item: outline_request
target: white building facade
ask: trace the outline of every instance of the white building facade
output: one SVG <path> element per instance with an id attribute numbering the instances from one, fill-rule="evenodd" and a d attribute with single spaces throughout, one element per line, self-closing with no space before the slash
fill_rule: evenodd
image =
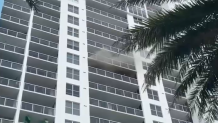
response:
<path id="1" fill-rule="evenodd" d="M 50 123 L 191 123 L 192 121 L 189 115 L 185 97 L 183 97 L 172 106 L 174 90 L 179 86 L 180 79 L 176 78 L 178 71 L 174 70 L 173 75 L 164 77 L 161 81 L 149 89 L 144 91 L 143 85 L 144 81 L 144 75 L 151 59 L 145 57 L 146 51 L 127 54 L 120 53 L 118 56 L 119 46 L 111 45 L 124 35 L 128 33 L 128 30 L 143 20 L 154 14 L 154 10 L 161 9 L 159 5 L 149 7 L 145 6 L 125 8 L 116 8 L 110 7 L 118 1 L 116 0 L 40 0 L 39 5 L 39 12 L 34 12 L 29 9 L 27 4 L 22 0 L 5 0 L 2 10 L 0 21 L 0 123 L 15 123 L 24 122 L 26 117 L 30 117 L 31 123 L 39 123 L 43 122 Z"/>

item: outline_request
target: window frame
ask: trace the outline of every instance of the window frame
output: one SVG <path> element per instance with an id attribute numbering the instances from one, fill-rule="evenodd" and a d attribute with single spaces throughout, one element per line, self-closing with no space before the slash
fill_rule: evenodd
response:
<path id="1" fill-rule="evenodd" d="M 79 7 L 72 5 L 68 4 L 68 11 L 75 14 L 79 14 Z"/>
<path id="2" fill-rule="evenodd" d="M 67 48 L 72 49 L 78 51 L 79 51 L 79 42 L 69 39 L 67 39 Z M 78 43 L 78 47 L 77 45 Z"/>
<path id="3" fill-rule="evenodd" d="M 77 69 L 72 68 L 68 67 L 66 69 L 66 77 L 70 79 L 79 80 L 80 80 L 80 71 Z M 78 72 L 78 75 L 74 73 L 76 72 L 74 71 Z M 70 72 L 67 70 L 71 70 L 71 72 Z M 78 78 L 78 79 L 75 77 L 76 75 Z"/>
<path id="4" fill-rule="evenodd" d="M 148 98 L 154 100 L 159 101 L 159 98 L 158 91 L 150 89 L 147 89 Z M 155 91 L 157 94 L 156 96 L 154 93 Z M 151 93 L 149 93 L 150 90 Z M 149 95 L 150 95 L 150 96 L 149 97 Z M 155 97 L 156 97 L 156 98 L 155 99 Z"/>
<path id="5" fill-rule="evenodd" d="M 74 37 L 79 38 L 79 29 L 78 29 L 68 26 L 67 30 L 67 34 Z"/>
<path id="6" fill-rule="evenodd" d="M 71 15 L 68 15 L 68 23 L 69 23 L 79 26 L 79 18 Z"/>
<path id="7" fill-rule="evenodd" d="M 70 63 L 77 65 L 81 64 L 80 63 L 80 59 L 79 55 L 78 55 L 71 53 L 67 52 L 67 62 Z M 79 59 L 74 59 L 77 58 Z"/>
<path id="8" fill-rule="evenodd" d="M 65 113 L 75 115 L 80 116 L 80 103 L 70 101 L 66 100 L 65 103 Z M 67 107 L 67 103 L 70 103 L 71 106 L 69 107 Z M 70 109 L 70 113 L 66 111 L 68 110 L 66 109 Z M 78 105 L 78 108 L 74 108 L 77 107 L 74 105 Z M 74 111 L 79 111 L 77 113 Z"/>
<path id="9" fill-rule="evenodd" d="M 163 115 L 162 111 L 161 106 L 156 105 L 152 104 L 150 104 L 150 105 L 151 115 L 158 116 L 159 117 L 163 117 Z M 153 105 L 155 109 L 153 109 L 151 108 Z M 160 111 L 157 110 L 157 106 L 160 110 Z M 161 115 L 162 116 L 159 115 L 160 113 Z"/>
<path id="10" fill-rule="evenodd" d="M 66 95 L 75 96 L 76 97 L 80 97 L 80 86 L 68 83 L 66 83 Z M 68 90 L 67 85 L 71 86 L 71 89 L 69 89 Z M 75 90 L 75 87 L 78 87 L 78 90 Z M 70 93 L 69 94 L 69 92 L 70 92 Z"/>

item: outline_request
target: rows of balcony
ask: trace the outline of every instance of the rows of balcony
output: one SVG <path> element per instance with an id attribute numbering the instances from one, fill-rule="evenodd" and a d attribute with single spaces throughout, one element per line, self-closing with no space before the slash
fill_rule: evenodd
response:
<path id="1" fill-rule="evenodd" d="M 4 34 L 15 37 L 23 39 L 27 40 L 26 39 L 26 34 L 19 32 L 11 30 L 4 28 L 0 27 L 0 33 Z"/>
<path id="2" fill-rule="evenodd" d="M 89 72 L 96 73 L 96 74 L 112 78 L 119 80 L 121 80 L 125 82 L 130 83 L 137 85 L 138 83 L 137 79 L 136 79 L 122 75 L 118 74 L 108 71 L 92 67 L 89 66 Z"/>
<path id="3" fill-rule="evenodd" d="M 57 58 L 49 55 L 37 52 L 29 50 L 29 56 L 43 60 L 54 63 L 57 63 Z"/>
<path id="4" fill-rule="evenodd" d="M 36 29 L 47 32 L 53 34 L 58 35 L 59 33 L 59 31 L 55 29 L 45 26 L 34 23 L 33 24 L 33 28 Z"/>
<path id="5" fill-rule="evenodd" d="M 143 113 L 142 110 L 132 108 L 116 104 L 115 104 L 108 102 L 103 101 L 91 98 L 90 99 L 90 104 L 95 106 L 104 108 L 115 111 L 124 113 L 138 116 L 143 117 Z"/>
<path id="6" fill-rule="evenodd" d="M 173 95 L 175 94 L 176 90 L 171 88 L 164 87 L 165 92 L 169 93 Z M 185 97 L 185 94 L 181 95 L 184 97 Z"/>
<path id="7" fill-rule="evenodd" d="M 11 120 L 0 118 L 0 123 L 15 123 L 13 122 L 15 121 Z"/>
<path id="8" fill-rule="evenodd" d="M 87 16 L 87 21 L 98 24 L 105 27 L 110 28 L 115 30 L 120 31 L 124 33 L 129 33 L 129 30 L 119 26 L 112 24 L 111 24 L 107 22 L 103 21 L 90 17 Z"/>
<path id="9" fill-rule="evenodd" d="M 178 119 L 172 118 L 172 123 L 191 123 L 191 122 Z"/>
<path id="10" fill-rule="evenodd" d="M 53 79 L 56 79 L 57 77 L 56 73 L 49 71 L 37 68 L 29 66 L 27 66 L 27 72 L 29 72 L 29 73 L 37 75 L 42 76 Z"/>
<path id="11" fill-rule="evenodd" d="M 60 7 L 49 3 L 43 1 L 39 1 L 39 5 L 44 7 L 58 11 L 60 11 Z"/>
<path id="12" fill-rule="evenodd" d="M 10 87 L 19 88 L 20 84 L 21 83 L 16 80 L 6 78 L 2 77 L 0 77 L 0 85 L 2 85 Z"/>
<path id="13" fill-rule="evenodd" d="M 114 121 L 106 119 L 96 117 L 92 116 L 90 118 L 90 123 L 122 123 L 120 122 Z"/>
<path id="14" fill-rule="evenodd" d="M 180 110 L 180 111 L 189 112 L 189 108 L 186 106 L 174 103 L 170 102 L 168 102 L 168 106 L 173 109 Z"/>
<path id="15" fill-rule="evenodd" d="M 58 48 L 58 44 L 51 41 L 50 41 L 36 37 L 32 36 L 31 38 L 31 42 L 32 42 L 42 45 L 47 46 L 52 48 L 56 48 L 57 49 Z"/>
<path id="16" fill-rule="evenodd" d="M 102 57 L 104 56 L 97 55 L 93 53 L 88 52 L 88 57 L 95 60 L 102 62 L 103 62 L 117 66 L 129 69 L 134 70 L 135 70 L 135 66 L 131 64 L 128 64 L 117 60 L 106 58 L 108 57 Z"/>
<path id="17" fill-rule="evenodd" d="M 181 83 L 181 79 L 180 78 L 168 75 L 164 76 L 163 75 L 163 79 L 165 79 L 173 81 L 177 83 Z"/>
<path id="18" fill-rule="evenodd" d="M 104 85 L 92 82 L 88 82 L 90 83 L 89 86 L 91 88 L 99 90 L 106 92 L 107 92 L 119 95 L 120 96 L 122 96 L 134 99 L 140 100 L 140 96 L 139 94 L 128 91 L 127 91 L 120 89 L 109 86 Z"/>
<path id="19" fill-rule="evenodd" d="M 4 6 L 6 6 L 6 7 L 14 9 L 20 11 L 27 13 L 30 13 L 30 9 L 25 7 L 20 6 L 9 2 L 4 1 Z"/>
<path id="20" fill-rule="evenodd" d="M 53 16 L 43 13 L 39 12 L 35 12 L 34 15 L 42 18 L 45 19 L 58 23 L 59 23 L 59 18 Z"/>
<path id="21" fill-rule="evenodd" d="M 0 59 L 0 66 L 10 68 L 21 71 L 22 69 L 22 64 L 16 63 L 17 62 L 13 62 L 6 60 Z"/>
<path id="22" fill-rule="evenodd" d="M 0 105 L 3 106 L 15 108 L 17 105 L 17 101 L 13 99 L 2 97 L 0 97 Z"/>
<path id="23" fill-rule="evenodd" d="M 1 49 L 12 52 L 22 54 L 24 54 L 24 49 L 16 46 L 4 43 L 0 43 L 0 49 Z"/>
<path id="24" fill-rule="evenodd" d="M 1 19 L 3 19 L 13 22 L 23 25 L 28 26 L 29 22 L 26 20 L 25 20 L 15 17 L 5 14 L 1 14 Z"/>
<path id="25" fill-rule="evenodd" d="M 87 10 L 92 12 L 97 13 L 104 16 L 117 20 L 122 22 L 127 23 L 127 19 L 124 18 L 110 13 L 97 9 L 89 6 L 86 6 Z"/>

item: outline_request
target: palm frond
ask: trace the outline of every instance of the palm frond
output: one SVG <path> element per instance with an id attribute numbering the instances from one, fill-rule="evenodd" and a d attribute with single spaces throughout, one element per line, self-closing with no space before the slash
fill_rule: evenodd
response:
<path id="1" fill-rule="evenodd" d="M 38 3 L 39 5 L 39 0 L 26 0 L 26 1 L 30 8 L 37 12 L 40 10 L 38 9 L 39 7 Z"/>

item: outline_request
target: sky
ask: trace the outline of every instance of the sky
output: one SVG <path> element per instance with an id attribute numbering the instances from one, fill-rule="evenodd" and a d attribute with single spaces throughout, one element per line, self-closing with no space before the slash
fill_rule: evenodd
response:
<path id="1" fill-rule="evenodd" d="M 2 9 L 4 1 L 5 0 L 0 0 L 0 14 Z M 1 13 L 0 16 L 1 18 Z"/>

